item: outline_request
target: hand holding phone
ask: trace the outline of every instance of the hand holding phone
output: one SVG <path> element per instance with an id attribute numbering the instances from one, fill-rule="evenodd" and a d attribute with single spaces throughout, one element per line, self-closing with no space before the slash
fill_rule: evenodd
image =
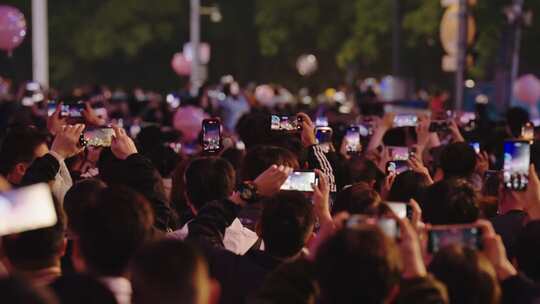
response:
<path id="1" fill-rule="evenodd" d="M 359 126 L 351 126 L 347 128 L 346 134 L 344 139 L 345 141 L 345 148 L 347 153 L 352 154 L 360 152 L 361 148 L 360 137 L 360 130 Z"/>
<path id="2" fill-rule="evenodd" d="M 302 130 L 302 118 L 299 116 L 274 115 L 273 115 L 271 115 L 271 131 L 279 131 L 294 132 Z"/>
<path id="3" fill-rule="evenodd" d="M 452 245 L 459 245 L 468 247 L 477 250 L 482 248 L 482 229 L 476 224 L 471 224 L 467 225 L 449 225 L 431 226 L 428 231 L 428 252 L 435 253 L 445 247 Z"/>
<path id="4" fill-rule="evenodd" d="M 415 127 L 418 123 L 418 116 L 414 114 L 399 114 L 394 117 L 393 123 L 393 127 L 397 128 L 400 127 Z"/>
<path id="5" fill-rule="evenodd" d="M 332 128 L 328 127 L 318 127 L 315 129 L 316 139 L 318 144 L 327 152 L 331 150 L 332 140 L 332 135 L 333 133 Z"/>
<path id="6" fill-rule="evenodd" d="M 526 141 L 504 141 L 504 153 L 503 176 L 503 181 L 505 188 L 515 191 L 523 191 L 527 188 L 529 176 L 528 175 L 530 163 L 530 142 Z"/>
<path id="7" fill-rule="evenodd" d="M 394 174 L 398 175 L 406 171 L 410 170 L 410 167 L 407 161 L 408 160 L 394 160 L 396 161 L 391 161 L 387 162 L 386 167 L 387 175 Z"/>
<path id="8" fill-rule="evenodd" d="M 215 153 L 221 150 L 221 123 L 219 119 L 205 119 L 202 123 L 202 130 L 203 134 L 202 138 L 203 144 L 203 151 L 210 153 Z"/>
<path id="9" fill-rule="evenodd" d="M 114 130 L 111 128 L 96 128 L 88 130 L 83 133 L 85 141 L 87 146 L 104 147 L 110 147 L 112 143 L 112 138 L 114 135 Z"/>
<path id="10" fill-rule="evenodd" d="M 293 171 L 288 177 L 284 184 L 282 185 L 280 190 L 291 191 L 309 192 L 313 192 L 313 188 L 312 185 L 318 185 L 318 177 L 314 171 L 302 171 Z"/>

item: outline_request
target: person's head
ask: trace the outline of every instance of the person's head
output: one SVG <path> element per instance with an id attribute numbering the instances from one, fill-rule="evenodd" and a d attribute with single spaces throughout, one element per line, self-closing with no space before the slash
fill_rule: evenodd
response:
<path id="1" fill-rule="evenodd" d="M 353 158 L 348 167 L 350 178 L 350 183 L 364 182 L 368 184 L 373 188 L 376 189 L 379 182 L 384 178 L 384 174 L 379 170 L 377 166 L 373 161 L 366 158 L 356 157 L 358 158 Z"/>
<path id="2" fill-rule="evenodd" d="M 517 237 L 515 254 L 519 270 L 526 274 L 530 278 L 536 282 L 540 282 L 540 245 L 538 241 L 540 237 L 540 221 L 531 221 L 521 231 Z"/>
<path id="3" fill-rule="evenodd" d="M 50 286 L 54 293 L 61 303 L 96 304 L 116 304 L 117 302 L 114 295 L 107 287 L 92 276 L 81 274 L 71 274 L 62 276 L 52 283 Z"/>
<path id="4" fill-rule="evenodd" d="M 376 226 L 367 225 L 353 229 L 345 229 L 338 232 L 331 238 L 321 245 L 316 255 L 315 262 L 316 272 L 321 291 L 321 304 L 374 303 L 387 303 L 396 295 L 401 275 L 401 261 L 396 244 L 390 239 Z"/>
<path id="5" fill-rule="evenodd" d="M 130 266 L 131 279 L 133 286 L 133 304 L 151 304 L 156 303 L 169 304 L 182 302 L 188 304 L 206 304 L 217 300 L 218 288 L 210 278 L 207 264 L 203 256 L 193 245 L 177 240 L 163 240 L 146 245 L 137 253 Z"/>
<path id="6" fill-rule="evenodd" d="M 522 127 L 525 123 L 529 122 L 530 118 L 529 119 L 529 114 L 525 109 L 518 107 L 511 107 L 506 113 L 506 118 L 508 130 L 513 137 L 517 137 L 521 136 Z"/>
<path id="7" fill-rule="evenodd" d="M 439 163 L 444 175 L 445 179 L 454 177 L 463 178 L 467 178 L 471 176 L 475 169 L 476 165 L 476 154 L 473 148 L 468 143 L 462 142 L 452 143 L 443 148 L 439 157 Z"/>
<path id="8" fill-rule="evenodd" d="M 192 160 L 187 167 L 185 173 L 186 194 L 190 204 L 194 212 L 200 209 L 205 204 L 211 201 L 226 199 L 231 195 L 235 187 L 236 177 L 235 171 L 231 164 L 225 159 L 217 157 L 199 157 Z"/>
<path id="9" fill-rule="evenodd" d="M 244 160 L 242 171 L 242 178 L 244 181 L 249 180 L 253 180 L 272 165 L 283 165 L 297 169 L 299 168 L 299 163 L 297 157 L 290 151 L 284 148 L 272 146 L 258 146 L 249 150 Z"/>
<path id="10" fill-rule="evenodd" d="M 274 256 L 280 258 L 286 258 L 295 256 L 299 253 L 311 236 L 314 226 L 315 221 L 312 204 L 302 193 L 290 191 L 291 192 L 281 192 L 271 197 L 265 199 L 262 204 L 264 206 L 260 220 L 260 233 L 265 245 L 265 251 Z"/>
<path id="11" fill-rule="evenodd" d="M 78 234 L 81 228 L 83 219 L 86 215 L 86 208 L 96 204 L 97 195 L 99 194 L 102 189 L 106 188 L 106 184 L 97 179 L 85 179 L 74 184 L 67 192 L 64 198 L 63 207 L 67 217 L 67 225 L 69 233 L 74 236 Z"/>
<path id="12" fill-rule="evenodd" d="M 430 186 L 427 190 L 425 198 L 422 202 L 422 211 L 425 222 L 435 225 L 455 224 L 464 223 L 471 223 L 475 221 L 479 218 L 480 213 L 478 205 L 478 195 L 470 184 L 465 179 L 448 179 L 436 183 Z"/>
<path id="13" fill-rule="evenodd" d="M 28 281 L 16 276 L 10 276 L 12 277 L 0 278 L 0 294 L 2 303 L 14 303 L 37 304 L 55 304 L 59 303 L 56 297 L 47 289 L 43 288 L 39 288 L 32 284 Z"/>
<path id="14" fill-rule="evenodd" d="M 470 248 L 454 245 L 443 248 L 435 254 L 429 266 L 429 270 L 433 275 L 447 286 L 451 303 L 499 303 L 501 293 L 495 270 L 487 258 L 483 255 Z"/>
<path id="15" fill-rule="evenodd" d="M 420 201 L 426 190 L 429 184 L 428 178 L 423 174 L 410 170 L 402 173 L 396 176 L 393 183 L 387 198 L 388 201 L 408 202 L 410 199 L 414 199 Z"/>
<path id="16" fill-rule="evenodd" d="M 346 188 L 339 192 L 333 205 L 333 213 L 336 214 L 340 212 L 347 212 L 350 214 L 362 214 L 373 215 L 377 214 L 377 207 L 381 202 L 381 197 L 371 186 L 364 182 L 358 182 Z"/>
<path id="17" fill-rule="evenodd" d="M 14 127 L 9 130 L 3 140 L 0 150 L 0 173 L 6 177 L 10 183 L 19 185 L 27 169 L 35 159 L 43 156 L 49 152 L 47 144 L 47 136 L 36 128 L 32 126 L 22 126 L 18 127 Z"/>
<path id="18" fill-rule="evenodd" d="M 75 241 L 76 246 L 75 250 L 77 254 L 76 258 L 81 259 L 86 271 L 101 276 L 120 276 L 124 275 L 128 264 L 135 253 L 144 243 L 152 238 L 154 221 L 153 212 L 149 202 L 141 195 L 128 188 L 116 186 L 102 189 L 96 196 L 95 204 L 87 207 L 84 216 L 79 233 L 79 238 Z"/>
<path id="19" fill-rule="evenodd" d="M 64 255 L 66 246 L 65 233 L 65 215 L 56 200 L 55 205 L 57 222 L 54 226 L 27 231 L 16 234 L 3 236 L 2 239 L 2 248 L 4 256 L 7 261 L 7 266 L 14 271 L 28 272 L 32 277 L 32 273 L 51 267 L 60 267 L 60 258 Z M 35 278 L 30 277 L 31 281 Z"/>

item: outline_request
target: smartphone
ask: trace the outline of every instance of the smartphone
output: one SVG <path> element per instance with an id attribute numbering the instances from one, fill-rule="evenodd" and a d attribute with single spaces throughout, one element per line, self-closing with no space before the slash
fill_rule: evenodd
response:
<path id="1" fill-rule="evenodd" d="M 353 215 L 348 219 L 346 223 L 346 227 L 350 229 L 355 229 L 362 225 L 375 225 L 379 227 L 385 235 L 391 238 L 397 239 L 400 235 L 399 230 L 399 226 L 395 219 L 389 218 L 378 218 L 362 215 L 356 214 L 358 215 Z"/>
<path id="2" fill-rule="evenodd" d="M 418 122 L 418 118 L 417 115 L 411 114 L 399 114 L 394 117 L 394 124 L 393 122 L 394 127 L 398 128 L 399 127 L 412 127 L 416 126 Z"/>
<path id="3" fill-rule="evenodd" d="M 443 248 L 454 244 L 469 247 L 477 250 L 482 248 L 482 230 L 477 225 L 472 224 L 470 225 L 449 225 L 431 226 L 428 231 L 428 252 L 435 253 Z"/>
<path id="4" fill-rule="evenodd" d="M 202 144 L 204 152 L 214 153 L 218 152 L 221 148 L 221 123 L 219 119 L 205 119 L 202 123 L 202 133 L 203 131 L 202 138 L 203 144 Z"/>
<path id="5" fill-rule="evenodd" d="M 295 171 L 290 174 L 285 182 L 281 187 L 280 190 L 290 191 L 313 192 L 312 184 L 318 185 L 318 179 L 316 173 L 313 171 Z"/>
<path id="6" fill-rule="evenodd" d="M 284 131 L 291 132 L 300 131 L 302 128 L 302 118 L 300 117 L 294 116 L 272 115 L 271 116 L 271 130 L 276 131 Z"/>
<path id="7" fill-rule="evenodd" d="M 411 219 L 412 217 L 412 208 L 408 203 L 402 202 L 385 202 L 395 215 L 402 219 L 406 218 Z"/>
<path id="8" fill-rule="evenodd" d="M 443 132 L 448 130 L 449 128 L 450 123 L 448 121 L 444 120 L 438 120 L 436 121 L 432 121 L 430 124 L 429 128 L 429 132 Z"/>
<path id="9" fill-rule="evenodd" d="M 329 151 L 332 144 L 332 138 L 333 132 L 332 128 L 328 127 L 317 127 L 315 130 L 316 135 L 317 143 L 321 146 L 327 151 Z"/>
<path id="10" fill-rule="evenodd" d="M 527 188 L 528 182 L 528 174 L 530 163 L 530 141 L 505 141 L 504 146 L 503 180 L 505 188 L 516 191 L 523 191 Z"/>
<path id="11" fill-rule="evenodd" d="M 408 160 L 410 157 L 410 151 L 408 147 L 389 146 L 388 149 L 391 159 L 395 161 L 400 160 Z"/>
<path id="12" fill-rule="evenodd" d="M 346 131 L 345 138 L 346 152 L 351 154 L 358 153 L 361 151 L 360 132 L 360 127 L 358 126 L 349 126 Z"/>
<path id="13" fill-rule="evenodd" d="M 521 138 L 524 140 L 533 140 L 534 138 L 534 127 L 533 123 L 529 122 L 528 122 L 524 124 L 521 131 Z"/>
<path id="14" fill-rule="evenodd" d="M 97 128 L 95 129 L 89 129 L 84 132 L 84 137 L 87 146 L 104 147 L 110 147 L 112 143 L 112 138 L 115 134 L 113 128 Z"/>
<path id="15" fill-rule="evenodd" d="M 62 104 L 60 116 L 62 117 L 77 118 L 81 118 L 82 116 L 82 112 L 85 108 L 85 104 L 83 103 L 72 103 L 68 104 L 64 103 L 65 104 Z M 52 101 L 48 103 L 48 116 L 50 116 L 55 112 L 57 105 L 56 101 Z"/>
<path id="16" fill-rule="evenodd" d="M 56 224 L 57 218 L 52 196 L 49 187 L 46 183 L 40 183 L 7 192 L 0 193 L 0 235 L 7 235 L 52 226 Z"/>
<path id="17" fill-rule="evenodd" d="M 396 160 L 392 161 L 388 161 L 386 167 L 387 175 L 392 174 L 400 174 L 406 171 L 410 170 L 410 168 L 406 160 Z"/>
<path id="18" fill-rule="evenodd" d="M 470 142 L 469 144 L 474 150 L 476 154 L 480 154 L 481 153 L 480 144 L 479 142 Z"/>

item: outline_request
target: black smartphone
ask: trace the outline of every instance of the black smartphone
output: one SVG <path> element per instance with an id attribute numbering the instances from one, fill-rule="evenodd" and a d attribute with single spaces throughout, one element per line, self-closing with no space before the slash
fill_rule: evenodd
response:
<path id="1" fill-rule="evenodd" d="M 365 225 L 374 225 L 379 227 L 385 235 L 391 238 L 396 239 L 400 236 L 399 226 L 395 219 L 382 217 L 380 218 L 372 217 L 364 215 L 353 215 L 346 221 L 346 227 L 350 229 L 356 229 L 360 226 Z"/>
<path id="2" fill-rule="evenodd" d="M 395 215 L 402 219 L 405 218 L 411 219 L 412 217 L 412 208 L 408 203 L 404 202 L 385 202 Z"/>
<path id="3" fill-rule="evenodd" d="M 318 177 L 314 171 L 304 171 L 298 170 L 300 171 L 295 171 L 290 174 L 285 182 L 281 187 L 280 190 L 291 191 L 309 192 L 313 192 L 312 184 L 318 185 Z"/>
<path id="4" fill-rule="evenodd" d="M 515 191 L 523 191 L 527 188 L 528 182 L 528 175 L 530 163 L 530 141 L 505 141 L 504 146 L 503 181 L 505 188 Z"/>
<path id="5" fill-rule="evenodd" d="M 317 127 L 315 130 L 317 143 L 321 146 L 327 151 L 329 151 L 332 144 L 332 138 L 333 132 L 332 128 L 328 127 Z"/>
<path id="6" fill-rule="evenodd" d="M 435 121 L 432 121 L 430 124 L 429 128 L 429 132 L 443 132 L 448 130 L 450 125 L 450 122 L 445 120 L 439 120 Z"/>
<path id="7" fill-rule="evenodd" d="M 205 119 L 202 123 L 202 144 L 204 152 L 213 153 L 220 151 L 221 147 L 221 123 L 219 119 Z"/>
<path id="8" fill-rule="evenodd" d="M 414 114 L 399 114 L 394 117 L 394 119 L 393 126 L 397 128 L 400 127 L 414 127 L 417 125 L 418 121 L 418 116 Z"/>
<path id="9" fill-rule="evenodd" d="M 302 118 L 297 116 L 275 115 L 271 115 L 271 126 L 270 126 L 272 131 L 279 131 L 294 132 L 302 130 Z"/>
<path id="10" fill-rule="evenodd" d="M 62 117 L 77 118 L 82 118 L 82 112 L 85 108 L 85 104 L 81 102 L 77 103 L 64 103 L 62 104 L 60 116 Z M 57 105 L 56 101 L 50 101 L 48 104 L 47 113 L 48 111 L 48 116 L 50 116 L 55 112 Z"/>
<path id="11" fill-rule="evenodd" d="M 472 224 L 470 225 L 448 225 L 432 226 L 428 231 L 428 252 L 435 253 L 445 247 L 456 244 L 468 247 L 477 250 L 482 248 L 482 230 L 477 225 Z"/>
<path id="12" fill-rule="evenodd" d="M 410 168 L 406 160 L 395 160 L 387 162 L 386 167 L 386 171 L 387 175 L 392 174 L 400 174 L 406 171 L 410 170 Z"/>
<path id="13" fill-rule="evenodd" d="M 346 152 L 352 154 L 360 152 L 361 148 L 360 135 L 360 127 L 358 126 L 349 126 L 346 131 L 345 138 Z"/>
<path id="14" fill-rule="evenodd" d="M 94 129 L 89 129 L 83 132 L 87 147 L 88 146 L 103 147 L 110 147 L 112 143 L 112 138 L 115 134 L 113 128 L 96 128 Z"/>

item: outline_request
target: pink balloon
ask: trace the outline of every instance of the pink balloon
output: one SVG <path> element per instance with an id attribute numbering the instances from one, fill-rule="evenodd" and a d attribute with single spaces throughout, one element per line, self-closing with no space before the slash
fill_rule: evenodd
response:
<path id="1" fill-rule="evenodd" d="M 181 53 L 175 53 L 171 61 L 171 65 L 173 69 L 178 75 L 183 76 L 189 76 L 191 73 L 191 62 L 187 60 L 185 56 Z"/>
<path id="2" fill-rule="evenodd" d="M 17 47 L 22 43 L 26 35 L 27 31 L 26 21 L 23 14 L 16 8 L 10 6 L 4 5 L 0 5 L 0 49 L 10 52 Z"/>
<path id="3" fill-rule="evenodd" d="M 174 116 L 173 123 L 174 128 L 182 133 L 184 142 L 191 142 L 197 139 L 199 134 L 202 129 L 202 121 L 209 116 L 201 109 L 197 107 L 191 106 L 187 106 L 185 107 L 180 107 L 177 111 Z"/>
<path id="4" fill-rule="evenodd" d="M 527 74 L 517 79 L 514 85 L 514 94 L 517 99 L 532 105 L 536 104 L 540 98 L 540 80 L 535 76 L 531 74 Z"/>

